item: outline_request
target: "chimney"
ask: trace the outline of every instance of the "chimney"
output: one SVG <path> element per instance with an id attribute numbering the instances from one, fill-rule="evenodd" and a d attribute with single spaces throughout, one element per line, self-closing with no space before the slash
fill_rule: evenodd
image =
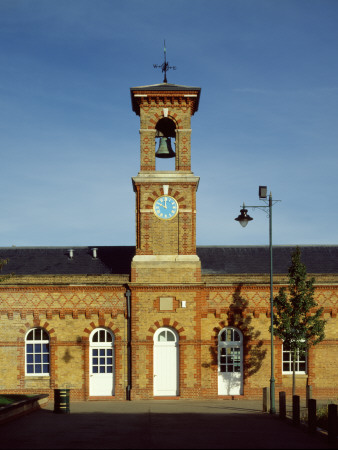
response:
<path id="1" fill-rule="evenodd" d="M 68 250 L 69 254 L 69 258 L 72 259 L 73 259 L 74 254 L 74 250 L 72 249 L 70 249 Z"/>
<path id="2" fill-rule="evenodd" d="M 92 255 L 94 259 L 97 259 L 97 252 L 98 248 L 92 248 Z"/>

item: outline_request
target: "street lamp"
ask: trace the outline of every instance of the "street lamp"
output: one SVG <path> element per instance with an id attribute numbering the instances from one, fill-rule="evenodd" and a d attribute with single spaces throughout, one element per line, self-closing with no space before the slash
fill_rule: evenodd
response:
<path id="1" fill-rule="evenodd" d="M 248 212 L 247 208 L 254 208 L 263 209 L 267 214 L 269 218 L 269 236 L 270 258 L 270 305 L 271 327 L 271 366 L 270 389 L 270 413 L 273 414 L 276 412 L 275 405 L 275 389 L 274 366 L 274 353 L 273 330 L 273 265 L 272 242 L 272 205 L 281 200 L 273 200 L 271 192 L 267 201 L 267 186 L 259 186 L 259 198 L 265 202 L 265 206 L 246 206 L 243 202 L 243 206 L 240 212 L 240 214 L 235 220 L 239 222 L 245 228 L 249 221 L 254 220 L 246 213 Z"/>

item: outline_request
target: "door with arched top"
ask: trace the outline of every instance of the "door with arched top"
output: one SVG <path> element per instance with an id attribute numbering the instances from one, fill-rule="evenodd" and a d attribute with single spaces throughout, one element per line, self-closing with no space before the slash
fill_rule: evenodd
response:
<path id="1" fill-rule="evenodd" d="M 178 337 L 176 331 L 170 328 L 159 328 L 154 335 L 154 349 L 153 360 L 154 396 L 175 396 L 179 395 L 179 376 L 178 372 L 179 368 Z"/>
<path id="2" fill-rule="evenodd" d="M 243 395 L 243 335 L 237 328 L 227 327 L 220 331 L 218 338 L 218 395 Z"/>
<path id="3" fill-rule="evenodd" d="M 114 395 L 114 337 L 112 332 L 103 328 L 98 328 L 93 331 L 90 336 L 90 381 L 89 390 L 90 396 L 110 396 Z"/>

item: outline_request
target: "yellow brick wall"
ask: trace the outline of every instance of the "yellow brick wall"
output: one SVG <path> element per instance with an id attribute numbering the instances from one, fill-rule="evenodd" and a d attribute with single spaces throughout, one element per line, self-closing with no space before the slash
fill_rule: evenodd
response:
<path id="1" fill-rule="evenodd" d="M 74 398 L 88 398 L 89 372 L 89 352 L 88 339 L 93 329 L 103 326 L 112 330 L 116 338 L 116 399 L 125 399 L 127 365 L 126 346 L 127 330 L 124 289 L 122 285 L 113 287 L 101 286 L 36 286 L 33 279 L 32 286 L 0 286 L 0 392 L 52 392 L 55 387 L 71 387 Z M 224 326 L 232 325 L 241 328 L 245 335 L 246 375 L 243 394 L 248 398 L 260 396 L 262 387 L 268 386 L 270 377 L 269 288 L 265 284 L 243 286 L 240 290 L 234 285 L 210 285 L 200 284 L 151 286 L 146 283 L 132 285 L 132 319 L 133 391 L 135 398 L 153 398 L 153 336 L 158 328 L 167 326 L 175 329 L 179 336 L 180 362 L 180 392 L 184 398 L 217 398 L 217 335 Z M 316 297 L 325 310 L 324 317 L 327 321 L 325 341 L 312 349 L 309 356 L 309 375 L 297 375 L 297 385 L 300 390 L 304 390 L 308 379 L 318 397 L 337 395 L 336 375 L 338 362 L 336 301 L 337 297 L 337 286 L 317 286 Z M 44 327 L 50 334 L 54 354 L 51 377 L 25 377 L 24 356 L 24 338 L 27 331 L 34 326 Z M 281 355 L 281 344 L 276 338 L 275 353 L 276 390 L 291 390 L 292 376 L 282 374 Z M 172 311 L 160 311 L 160 297 L 173 297 Z M 238 304 L 243 306 L 245 315 L 233 309 Z M 165 269 L 162 273 L 163 281 L 168 278 L 168 273 Z M 182 308 L 182 301 L 186 301 L 186 308 Z"/>
<path id="2" fill-rule="evenodd" d="M 6 345 L 2 346 L 1 344 L 0 349 L 0 390 L 14 390 L 19 388 L 19 382 L 18 378 L 19 376 L 19 372 L 16 366 L 17 365 L 12 362 L 16 362 L 18 358 L 18 351 L 16 347 Z"/>

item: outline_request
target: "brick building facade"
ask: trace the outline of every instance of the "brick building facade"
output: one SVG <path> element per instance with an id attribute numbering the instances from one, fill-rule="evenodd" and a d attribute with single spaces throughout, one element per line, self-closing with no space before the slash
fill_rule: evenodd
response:
<path id="1" fill-rule="evenodd" d="M 0 248 L 0 257 L 9 260 L 3 269 L 3 275 L 14 274 L 0 283 L 0 393 L 48 393 L 52 396 L 55 388 L 70 388 L 72 399 L 132 400 L 154 398 L 254 398 L 261 395 L 262 388 L 270 384 L 270 332 L 269 248 L 265 247 L 196 247 L 196 196 L 199 179 L 191 170 L 191 117 L 198 109 L 201 88 L 163 84 L 131 88 L 132 109 L 140 118 L 140 172 L 132 179 L 136 200 L 136 247 L 15 248 Z M 304 394 L 307 383 L 312 386 L 314 395 L 318 397 L 337 397 L 336 375 L 338 358 L 337 333 L 338 267 L 338 246 L 305 246 L 301 248 L 303 261 L 316 279 L 316 300 L 324 309 L 324 317 L 327 321 L 325 340 L 297 359 L 297 390 Z M 278 338 L 274 341 L 276 390 L 291 392 L 292 377 L 288 352 Z M 175 171 L 156 171 L 155 142 L 162 138 L 175 139 Z M 274 291 L 287 283 L 287 272 L 293 247 L 277 246 L 274 250 Z"/>

